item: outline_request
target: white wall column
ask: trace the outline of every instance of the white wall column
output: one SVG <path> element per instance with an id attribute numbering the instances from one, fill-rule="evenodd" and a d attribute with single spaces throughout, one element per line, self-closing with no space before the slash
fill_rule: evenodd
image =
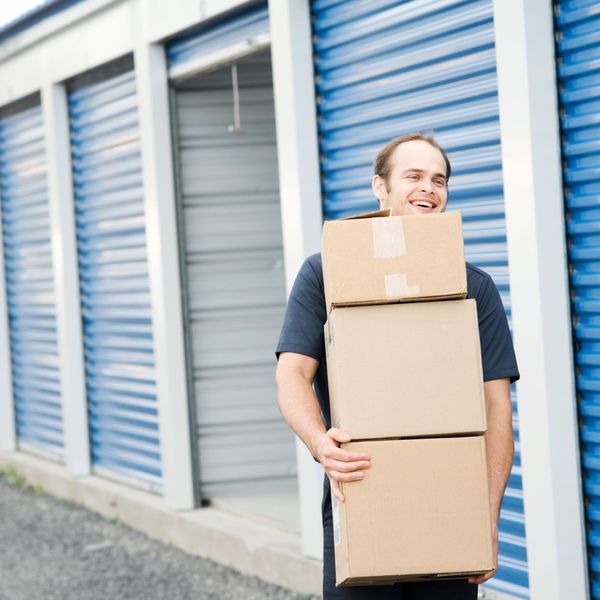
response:
<path id="1" fill-rule="evenodd" d="M 57 328 L 64 430 L 65 458 L 67 469 L 74 475 L 87 475 L 90 471 L 90 454 L 80 300 L 74 201 L 73 195 L 67 96 L 65 87 L 59 84 L 47 83 L 42 88 L 41 98 L 46 137 L 46 149 L 48 172 L 49 209 L 57 318 Z"/>
<path id="2" fill-rule="evenodd" d="M 522 379 L 517 384 L 530 591 L 532 599 L 553 600 L 588 597 L 587 569 L 572 346 L 561 170 L 560 145 L 555 68 L 552 3 L 545 0 L 494 0 L 494 9 L 503 169 L 514 337 Z"/>
<path id="3" fill-rule="evenodd" d="M 163 46 L 141 44 L 134 54 L 138 93 L 142 163 L 145 205 L 147 246 L 155 355 L 162 465 L 165 503 L 175 510 L 193 509 L 195 499 L 186 370 L 186 362 L 181 295 L 175 191 L 174 186 L 166 61 Z"/>
<path id="4" fill-rule="evenodd" d="M 279 176 L 286 283 L 288 294 L 303 260 L 309 255 L 319 251 L 322 220 L 319 162 L 309 2 L 305 0 L 269 0 L 269 5 Z M 320 508 L 323 474 L 322 468 L 313 459 L 303 444 L 297 441 L 298 474 L 304 553 L 319 559 L 322 555 L 322 532 Z"/>
<path id="5" fill-rule="evenodd" d="M 2 220 L 1 197 L 0 198 L 0 416 L 0 452 L 12 451 L 16 449 L 16 437 L 14 403 L 12 387 L 12 371 L 10 345 L 10 337 L 4 261 L 4 252 L 2 228 Z"/>

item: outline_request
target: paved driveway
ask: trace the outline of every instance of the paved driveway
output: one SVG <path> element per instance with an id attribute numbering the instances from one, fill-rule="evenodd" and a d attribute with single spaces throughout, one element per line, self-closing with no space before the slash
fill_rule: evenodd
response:
<path id="1" fill-rule="evenodd" d="M 53 498 L 38 490 L 7 484 L 5 476 L 0 482 L 0 600 L 188 600 L 229 599 L 252 600 L 256 599 L 305 600 L 309 598 L 269 584 L 200 558 L 188 555 L 180 550 L 153 540 L 118 523 L 111 522 L 79 506 Z"/>

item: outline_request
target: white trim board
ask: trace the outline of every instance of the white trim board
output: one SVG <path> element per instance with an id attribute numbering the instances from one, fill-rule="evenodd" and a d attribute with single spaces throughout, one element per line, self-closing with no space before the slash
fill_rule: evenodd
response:
<path id="1" fill-rule="evenodd" d="M 166 59 L 161 45 L 141 45 L 135 54 L 135 72 L 137 77 L 140 132 L 146 225 L 148 267 L 151 304 L 162 468 L 165 501 L 172 509 L 185 510 L 193 508 L 195 503 L 184 333 L 179 262 L 179 250 L 174 179 L 172 162 L 169 99 Z"/>
<path id="2" fill-rule="evenodd" d="M 72 475 L 87 475 L 90 471 L 90 455 L 87 402 L 79 281 L 79 274 L 71 161 L 67 95 L 64 85 L 48 84 L 42 88 L 42 106 L 46 139 L 46 149 L 48 169 L 48 196 L 54 279 L 60 384 L 64 431 L 65 462 Z"/>
<path id="3" fill-rule="evenodd" d="M 322 222 L 322 208 L 313 67 L 312 43 L 309 6 L 307 0 L 269 0 L 269 10 L 277 137 L 278 160 L 286 284 L 288 295 L 303 260 L 309 255 L 319 251 Z M 316 558 L 322 557 L 322 529 L 320 509 L 323 470 L 314 460 L 302 443 L 297 442 L 298 477 L 304 553 Z"/>
<path id="4" fill-rule="evenodd" d="M 270 43 L 270 33 L 265 33 L 253 38 L 245 39 L 214 52 L 196 57 L 169 69 L 169 76 L 172 82 L 176 84 L 205 73 L 214 71 L 219 68 L 230 64 L 238 60 L 255 54 L 269 47 Z"/>

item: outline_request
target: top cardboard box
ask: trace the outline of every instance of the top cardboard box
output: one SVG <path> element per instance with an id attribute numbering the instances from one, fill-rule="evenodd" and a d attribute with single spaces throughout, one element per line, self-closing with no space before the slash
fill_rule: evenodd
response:
<path id="1" fill-rule="evenodd" d="M 349 218 L 326 222 L 323 229 L 322 242 L 322 258 L 325 292 L 328 314 L 335 306 L 348 306 L 364 304 L 378 304 L 439 299 L 465 298 L 467 293 L 466 273 L 461 215 L 456 212 L 425 215 L 389 216 L 391 212 L 387 209 Z"/>

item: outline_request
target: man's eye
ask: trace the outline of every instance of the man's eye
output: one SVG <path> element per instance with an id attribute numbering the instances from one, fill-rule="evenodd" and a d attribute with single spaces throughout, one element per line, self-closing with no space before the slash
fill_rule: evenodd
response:
<path id="1" fill-rule="evenodd" d="M 418 180 L 418 176 L 415 174 L 412 174 L 407 176 L 407 178 L 411 180 Z"/>

